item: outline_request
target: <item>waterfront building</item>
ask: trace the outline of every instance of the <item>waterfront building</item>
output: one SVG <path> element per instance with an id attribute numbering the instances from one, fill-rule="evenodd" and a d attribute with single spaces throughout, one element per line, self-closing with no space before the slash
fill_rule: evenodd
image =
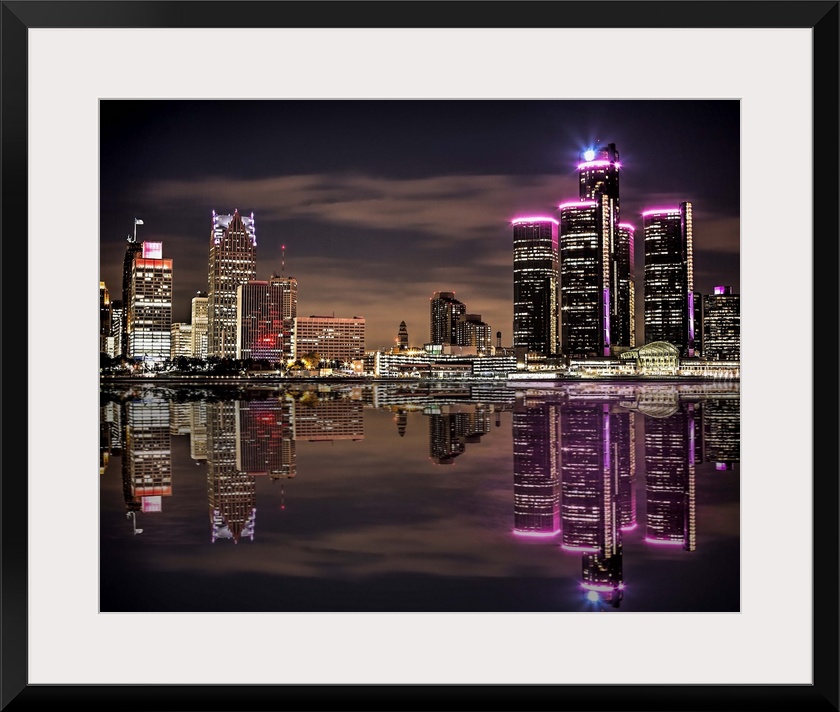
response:
<path id="1" fill-rule="evenodd" d="M 513 346 L 522 361 L 527 353 L 547 356 L 559 353 L 558 293 L 558 220 L 548 217 L 520 217 L 513 220 L 513 241 L 514 245 L 513 264 L 513 305 L 514 309 L 513 330 Z"/>
<path id="2" fill-rule="evenodd" d="M 285 342 L 289 339 L 287 320 L 284 320 L 284 299 L 288 299 L 288 294 L 283 283 L 273 277 L 272 282 L 254 280 L 237 286 L 236 359 L 266 360 L 272 363 L 287 360 L 284 353 L 291 352 L 291 346 Z"/>
<path id="3" fill-rule="evenodd" d="M 456 340 L 458 345 L 474 348 L 477 354 L 489 353 L 491 348 L 491 329 L 489 325 L 482 321 L 480 314 L 463 314 L 458 320 L 456 326 Z"/>
<path id="4" fill-rule="evenodd" d="M 135 218 L 134 234 L 127 237 L 127 241 L 126 250 L 124 255 L 123 268 L 122 299 L 123 309 L 126 311 L 130 302 L 130 298 L 132 279 L 132 271 L 135 257 L 141 253 L 142 249 L 142 244 L 137 242 L 136 232 L 138 222 Z M 129 357 L 128 320 L 124 311 L 122 323 L 122 330 L 120 342 L 121 346 L 120 356 Z"/>
<path id="5" fill-rule="evenodd" d="M 123 336 L 124 310 L 122 300 L 113 300 L 111 303 L 111 327 L 110 331 L 113 342 L 109 354 L 112 358 L 118 358 L 124 354 L 123 344 L 122 340 Z"/>
<path id="6" fill-rule="evenodd" d="M 611 337 L 610 322 L 613 311 L 612 295 L 615 272 L 612 265 L 611 253 L 615 235 L 615 205 L 609 197 L 599 193 L 594 200 L 566 203 L 559 206 L 560 214 L 559 244 L 561 296 L 561 350 L 565 357 L 609 356 L 611 352 Z"/>
<path id="7" fill-rule="evenodd" d="M 702 295 L 702 354 L 705 359 L 712 360 L 740 361 L 740 295 L 732 293 L 731 286 L 715 286 L 713 295 Z"/>
<path id="8" fill-rule="evenodd" d="M 295 347 L 295 358 L 300 358 L 309 354 L 318 354 L 323 360 L 351 361 L 355 359 L 363 359 L 365 354 L 365 317 L 353 316 L 354 317 L 314 316 L 298 317 L 294 319 Z"/>
<path id="9" fill-rule="evenodd" d="M 464 303 L 456 299 L 454 292 L 440 291 L 434 293 L 430 300 L 430 344 L 458 344 L 457 335 L 457 324 L 460 317 L 466 313 L 466 307 Z"/>
<path id="10" fill-rule="evenodd" d="M 282 332 L 282 359 L 287 362 L 294 360 L 295 348 L 295 337 L 294 326 L 297 315 L 298 291 L 298 283 L 295 277 L 272 274 L 269 283 L 271 289 L 279 291 L 280 312 Z"/>
<path id="11" fill-rule="evenodd" d="M 173 260 L 162 257 L 162 243 L 145 241 L 132 261 L 125 319 L 127 325 L 128 347 L 128 356 L 134 360 L 158 363 L 170 358 L 171 350 L 172 296 Z"/>
<path id="12" fill-rule="evenodd" d="M 199 291 L 191 301 L 191 357 L 206 360 L 208 355 L 208 298 L 206 293 Z"/>
<path id="13" fill-rule="evenodd" d="M 693 356 L 695 350 L 693 236 L 693 207 L 691 202 L 683 202 L 677 207 L 646 210 L 643 214 L 644 224 L 644 320 L 645 342 L 666 341 L 676 346 L 682 356 Z"/>
<path id="14" fill-rule="evenodd" d="M 210 235 L 208 277 L 208 355 L 223 358 L 235 358 L 237 341 L 236 319 L 237 315 L 237 288 L 241 285 L 256 279 L 256 240 L 254 216 L 246 217 L 235 210 L 233 214 L 218 214 L 213 210 Z"/>
<path id="15" fill-rule="evenodd" d="M 182 356 L 187 358 L 191 357 L 192 351 L 192 325 L 178 322 L 171 325 L 171 343 L 170 350 L 172 359 Z"/>
<path id="16" fill-rule="evenodd" d="M 100 280 L 99 287 L 99 347 L 100 353 L 109 353 L 109 344 L 108 340 L 111 336 L 112 320 L 110 296 L 105 282 Z"/>
<path id="17" fill-rule="evenodd" d="M 636 342 L 635 292 L 636 288 L 635 271 L 635 227 L 628 223 L 617 223 L 615 230 L 615 247 L 613 257 L 615 274 L 613 282 L 615 286 L 613 313 L 611 320 L 611 337 L 612 351 L 615 355 L 629 348 L 635 348 Z"/>

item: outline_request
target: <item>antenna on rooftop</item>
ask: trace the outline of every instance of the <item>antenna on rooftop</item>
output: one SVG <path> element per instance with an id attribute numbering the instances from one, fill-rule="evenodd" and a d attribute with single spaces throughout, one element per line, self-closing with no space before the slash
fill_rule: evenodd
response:
<path id="1" fill-rule="evenodd" d="M 281 245 L 281 276 L 285 277 L 285 245 Z"/>

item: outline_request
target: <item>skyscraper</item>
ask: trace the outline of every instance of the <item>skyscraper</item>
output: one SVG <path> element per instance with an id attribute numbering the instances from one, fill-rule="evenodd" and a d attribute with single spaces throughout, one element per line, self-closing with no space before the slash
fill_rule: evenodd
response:
<path id="1" fill-rule="evenodd" d="M 402 350 L 407 349 L 409 345 L 409 339 L 407 330 L 407 326 L 405 321 L 401 321 L 399 327 L 397 342 L 398 348 Z"/>
<path id="2" fill-rule="evenodd" d="M 580 185 L 579 196 L 580 200 L 594 200 L 597 194 L 603 194 L 613 199 L 618 214 L 619 206 L 619 154 L 614 143 L 581 151 L 578 168 Z"/>
<path id="3" fill-rule="evenodd" d="M 237 287 L 236 359 L 260 359 L 275 362 L 284 360 L 284 297 L 289 300 L 283 284 L 274 277 L 271 282 L 254 280 Z M 291 345 L 285 344 L 289 351 Z"/>
<path id="4" fill-rule="evenodd" d="M 635 227 L 627 223 L 618 223 L 615 230 L 615 251 L 613 257 L 615 268 L 614 316 L 611 321 L 611 338 L 614 351 L 622 351 L 636 346 L 635 292 Z"/>
<path id="5" fill-rule="evenodd" d="M 480 354 L 489 353 L 491 348 L 491 327 L 481 320 L 481 314 L 463 314 L 459 319 L 456 325 L 456 340 L 458 345 L 476 348 L 476 353 Z"/>
<path id="6" fill-rule="evenodd" d="M 191 302 L 191 357 L 206 360 L 208 355 L 208 298 L 205 292 L 198 292 L 193 298 Z"/>
<path id="7" fill-rule="evenodd" d="M 220 215 L 213 212 L 210 236 L 208 278 L 208 355 L 223 358 L 236 358 L 236 342 L 237 286 L 256 279 L 256 242 L 254 216 L 244 217 L 236 209 L 233 214 Z"/>
<path id="8" fill-rule="evenodd" d="M 162 242 L 143 242 L 139 253 L 135 255 L 131 265 L 128 299 L 125 312 L 128 340 L 128 357 L 146 362 L 161 362 L 171 357 L 172 290 L 173 260 L 162 258 Z"/>
<path id="9" fill-rule="evenodd" d="M 434 293 L 430 301 L 430 344 L 457 344 L 457 325 L 459 317 L 467 311 L 464 303 L 456 299 L 454 292 L 439 291 Z"/>
<path id="10" fill-rule="evenodd" d="M 513 232 L 514 252 L 513 259 L 514 281 L 514 294 L 513 345 L 515 349 L 530 353 L 549 355 L 559 353 L 558 323 L 558 220 L 548 217 L 523 217 L 513 220 Z"/>
<path id="11" fill-rule="evenodd" d="M 271 288 L 279 291 L 280 301 L 280 309 L 282 329 L 282 358 L 288 361 L 294 359 L 295 349 L 295 334 L 294 327 L 297 316 L 298 282 L 294 277 L 288 277 L 284 275 L 278 276 L 273 272 L 269 282 Z"/>
<path id="12" fill-rule="evenodd" d="M 108 290 L 105 282 L 100 280 L 99 287 L 99 306 L 100 310 L 99 329 L 99 347 L 100 353 L 110 353 L 108 340 L 111 335 L 112 316 L 111 313 L 111 302 Z"/>
<path id="13" fill-rule="evenodd" d="M 646 344 L 656 341 L 666 341 L 677 347 L 682 356 L 693 356 L 695 346 L 693 250 L 693 210 L 691 202 L 682 202 L 679 207 L 651 209 L 643 212 L 645 253 L 644 276 L 644 324 Z"/>
<path id="14" fill-rule="evenodd" d="M 134 234 L 127 237 L 127 242 L 123 265 L 122 301 L 124 312 L 122 322 L 121 345 L 120 356 L 129 356 L 128 331 L 128 321 L 126 317 L 125 311 L 128 307 L 131 288 L 131 278 L 134 259 L 142 250 L 141 244 L 137 242 L 136 235 L 136 230 L 138 222 L 135 218 Z"/>
<path id="15" fill-rule="evenodd" d="M 740 295 L 732 293 L 731 286 L 715 286 L 713 295 L 702 295 L 702 354 L 704 358 L 713 360 L 740 361 Z"/>

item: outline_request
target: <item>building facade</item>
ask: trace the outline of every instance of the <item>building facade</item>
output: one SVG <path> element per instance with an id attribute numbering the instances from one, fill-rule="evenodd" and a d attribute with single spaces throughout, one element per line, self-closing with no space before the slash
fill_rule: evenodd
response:
<path id="1" fill-rule="evenodd" d="M 324 360 L 347 361 L 364 358 L 365 353 L 365 318 L 356 316 L 348 318 L 327 316 L 296 317 L 294 326 L 295 338 L 295 358 L 300 358 L 309 354 L 317 354 Z"/>
<path id="2" fill-rule="evenodd" d="M 254 280 L 237 287 L 236 359 L 245 359 L 266 360 L 273 363 L 284 360 L 285 345 L 283 309 L 284 291 L 280 283 Z"/>
<path id="3" fill-rule="evenodd" d="M 457 345 L 473 347 L 478 354 L 491 353 L 492 336 L 491 327 L 481 320 L 481 314 L 464 314 L 459 319 L 456 325 L 456 329 Z"/>
<path id="4" fill-rule="evenodd" d="M 740 361 L 740 295 L 732 293 L 731 286 L 716 286 L 712 295 L 702 295 L 702 354 L 705 359 L 720 361 Z"/>
<path id="5" fill-rule="evenodd" d="M 137 242 L 135 233 L 135 236 L 128 235 L 123 265 L 122 302 L 124 310 L 127 310 L 130 298 L 132 279 L 132 271 L 135 257 L 141 253 L 142 249 L 142 244 Z M 120 355 L 124 357 L 129 356 L 128 324 L 128 320 L 124 311 L 122 323 L 122 329 L 120 341 L 121 346 Z"/>
<path id="6" fill-rule="evenodd" d="M 191 357 L 206 360 L 208 355 L 208 298 L 205 292 L 198 292 L 195 297 L 191 300 Z"/>
<path id="7" fill-rule="evenodd" d="M 192 353 L 192 325 L 178 322 L 171 325 L 171 357 L 173 360 L 178 357 L 190 358 Z"/>
<path id="8" fill-rule="evenodd" d="M 108 353 L 110 356 L 109 339 L 111 336 L 112 320 L 110 296 L 105 282 L 100 280 L 99 287 L 99 347 L 100 353 Z"/>
<path id="9" fill-rule="evenodd" d="M 578 167 L 579 179 L 579 200 L 594 200 L 596 195 L 603 194 L 613 199 L 617 212 L 619 205 L 619 154 L 614 143 L 583 151 L 580 155 Z"/>
<path id="10" fill-rule="evenodd" d="M 282 323 L 282 360 L 289 361 L 294 359 L 295 349 L 294 345 L 295 337 L 294 326 L 297 315 L 298 291 L 298 282 L 294 277 L 278 276 L 273 273 L 269 281 L 270 288 L 278 291 L 280 299 L 280 311 Z"/>
<path id="11" fill-rule="evenodd" d="M 517 351 L 545 355 L 559 354 L 559 318 L 558 220 L 548 217 L 524 217 L 513 220 L 513 235 L 514 251 L 513 260 L 514 282 L 513 287 L 514 293 L 513 346 Z"/>
<path id="12" fill-rule="evenodd" d="M 439 291 L 434 293 L 430 301 L 430 344 L 458 344 L 457 337 L 457 324 L 460 317 L 466 313 L 466 307 L 464 303 L 456 299 L 454 292 Z"/>
<path id="13" fill-rule="evenodd" d="M 170 358 L 171 354 L 172 295 L 173 261 L 162 257 L 162 242 L 142 242 L 141 250 L 132 260 L 128 300 L 126 306 L 125 320 L 128 334 L 128 357 L 138 361 L 158 363 Z"/>
<path id="14" fill-rule="evenodd" d="M 682 356 L 693 356 L 695 351 L 695 326 L 693 244 L 693 205 L 689 202 L 683 202 L 677 207 L 648 210 L 643 213 L 644 225 L 644 326 L 646 343 L 664 341 L 675 345 Z"/>
<path id="15" fill-rule="evenodd" d="M 208 355 L 223 358 L 235 358 L 237 339 L 236 323 L 237 313 L 237 288 L 241 285 L 256 279 L 256 240 L 254 216 L 244 217 L 236 209 L 233 214 L 218 214 L 213 211 L 210 235 L 208 277 Z"/>

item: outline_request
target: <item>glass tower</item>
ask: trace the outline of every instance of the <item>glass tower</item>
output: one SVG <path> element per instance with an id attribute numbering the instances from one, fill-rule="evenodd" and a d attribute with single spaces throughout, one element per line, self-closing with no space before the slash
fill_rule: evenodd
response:
<path id="1" fill-rule="evenodd" d="M 559 353 L 558 324 L 558 276 L 558 220 L 548 217 L 524 217 L 513 220 L 513 251 L 514 291 L 513 347 L 527 352 L 550 355 Z"/>

